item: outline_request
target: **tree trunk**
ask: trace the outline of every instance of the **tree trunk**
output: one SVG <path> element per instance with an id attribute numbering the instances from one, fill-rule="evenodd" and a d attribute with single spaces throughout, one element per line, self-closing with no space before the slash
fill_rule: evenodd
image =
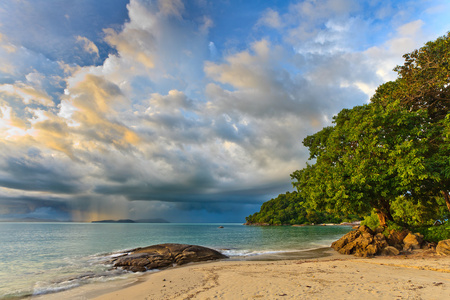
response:
<path id="1" fill-rule="evenodd" d="M 389 201 L 385 199 L 381 199 L 380 202 L 381 208 L 377 208 L 376 211 L 378 218 L 379 218 L 380 226 L 385 227 L 387 226 L 387 221 L 393 221 L 393 218 L 390 212 L 390 205 Z"/>
<path id="2" fill-rule="evenodd" d="M 379 219 L 380 225 L 380 226 L 385 227 L 387 226 L 387 222 L 388 220 L 392 221 L 392 215 L 391 217 L 390 213 L 386 213 L 382 211 L 377 209 L 376 212 Z"/>
<path id="3" fill-rule="evenodd" d="M 444 197 L 448 210 L 450 211 L 450 200 L 449 193 L 446 191 L 442 191 L 442 193 Z"/>

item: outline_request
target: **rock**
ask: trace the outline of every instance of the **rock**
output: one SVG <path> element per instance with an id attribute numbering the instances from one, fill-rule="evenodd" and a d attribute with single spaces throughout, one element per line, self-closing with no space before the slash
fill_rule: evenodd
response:
<path id="1" fill-rule="evenodd" d="M 342 238 L 334 242 L 331 247 L 337 251 L 342 254 L 354 254 L 361 257 L 373 256 L 379 251 L 379 247 L 373 236 L 370 232 L 374 233 L 369 228 L 365 226 L 361 226 L 358 230 L 352 231 L 343 236 Z"/>
<path id="2" fill-rule="evenodd" d="M 363 225 L 361 226 L 357 229 L 361 232 L 363 232 L 368 233 L 372 235 L 374 234 L 373 230 L 368 227 L 369 226 Z"/>
<path id="3" fill-rule="evenodd" d="M 374 241 L 377 246 L 379 249 L 383 249 L 389 246 L 384 235 L 381 233 L 377 233 L 374 237 Z"/>
<path id="4" fill-rule="evenodd" d="M 419 233 L 414 234 L 410 233 L 403 239 L 403 245 L 404 243 L 403 250 L 407 251 L 416 249 L 420 249 L 423 241 L 423 236 Z"/>
<path id="5" fill-rule="evenodd" d="M 338 240 L 332 243 L 331 247 L 335 250 L 340 252 L 339 250 L 343 248 L 345 246 L 352 242 L 357 238 L 360 236 L 361 232 L 356 230 L 354 231 L 350 231 L 350 232 L 346 234 Z M 341 253 L 343 254 L 351 254 L 349 253 Z"/>
<path id="6" fill-rule="evenodd" d="M 225 228 L 223 226 L 219 226 L 218 228 Z"/>
<path id="7" fill-rule="evenodd" d="M 433 243 L 424 242 L 423 237 L 419 232 L 414 234 L 407 230 L 397 231 L 391 230 L 387 239 L 383 233 L 385 229 L 381 230 L 372 230 L 366 226 L 361 226 L 356 230 L 349 232 L 340 239 L 332 243 L 332 248 L 342 254 L 352 254 L 361 257 L 368 257 L 376 255 L 399 255 L 402 250 L 405 251 L 422 248 L 433 250 L 434 246 Z M 449 254 L 442 254 L 445 255 L 450 255 L 450 239 L 448 241 L 448 250 L 443 250 L 442 253 L 447 253 L 444 251 L 448 251 Z M 442 243 L 442 249 L 444 249 L 444 243 Z"/>
<path id="8" fill-rule="evenodd" d="M 436 247 L 436 253 L 440 255 L 450 256 L 450 239 L 448 239 L 446 240 L 439 241 L 439 242 Z"/>
<path id="9" fill-rule="evenodd" d="M 383 249 L 382 249 L 380 254 L 386 256 L 394 256 L 399 254 L 401 252 L 398 249 L 392 246 L 388 246 Z"/>
<path id="10" fill-rule="evenodd" d="M 428 250 L 434 250 L 435 252 L 437 245 L 437 244 L 433 242 L 424 241 L 422 244 L 422 245 L 421 249 Z"/>
<path id="11" fill-rule="evenodd" d="M 393 230 L 391 230 L 388 237 L 387 236 L 387 241 L 390 246 L 393 246 L 400 250 L 401 249 L 403 249 L 403 242 L 404 238 L 410 233 L 410 231 L 405 229 L 401 231 Z"/>
<path id="12" fill-rule="evenodd" d="M 344 246 L 337 251 L 340 252 L 338 253 L 347 255 L 352 254 L 355 252 L 356 247 L 356 243 L 357 242 L 353 241 L 349 243 L 344 245 Z"/>
<path id="13" fill-rule="evenodd" d="M 142 248 L 133 249 L 130 254 L 119 257 L 115 260 L 113 262 L 114 267 L 120 267 L 127 270 L 135 272 L 143 272 L 149 270 L 166 268 L 175 264 L 180 265 L 192 262 L 197 262 L 210 260 L 223 259 L 228 257 L 215 250 L 200 246 L 179 244 L 160 244 Z"/>
<path id="14" fill-rule="evenodd" d="M 373 235 L 367 232 L 362 232 L 362 234 L 354 241 L 356 245 L 355 246 L 355 256 L 361 257 L 365 257 L 372 256 L 376 254 L 378 250 L 377 246 L 373 243 L 374 240 Z"/>
<path id="15" fill-rule="evenodd" d="M 358 248 L 355 254 L 355 256 L 363 257 L 367 257 L 374 256 L 378 251 L 378 247 L 374 244 L 370 244 L 363 248 Z"/>

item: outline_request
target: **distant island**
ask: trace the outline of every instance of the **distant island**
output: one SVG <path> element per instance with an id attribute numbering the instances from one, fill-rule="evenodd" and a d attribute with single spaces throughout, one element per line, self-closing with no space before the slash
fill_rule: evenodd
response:
<path id="1" fill-rule="evenodd" d="M 90 223 L 170 223 L 170 222 L 164 219 L 158 218 L 156 219 L 145 219 L 133 220 L 129 219 L 111 220 L 103 220 L 93 221 Z"/>

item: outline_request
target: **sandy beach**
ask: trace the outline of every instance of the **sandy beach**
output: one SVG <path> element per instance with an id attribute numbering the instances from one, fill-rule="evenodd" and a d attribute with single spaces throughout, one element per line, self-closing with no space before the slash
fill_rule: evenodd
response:
<path id="1" fill-rule="evenodd" d="M 99 300 L 124 299 L 274 299 L 450 299 L 450 257 L 444 257 L 422 251 L 406 256 L 366 258 L 359 258 L 337 254 L 333 249 L 324 250 L 328 256 L 314 259 L 300 259 L 273 261 L 232 261 L 228 260 L 183 266 L 141 276 L 135 282 L 113 282 L 95 286 L 91 285 L 57 294 L 43 295 L 32 299 L 94 299 Z"/>

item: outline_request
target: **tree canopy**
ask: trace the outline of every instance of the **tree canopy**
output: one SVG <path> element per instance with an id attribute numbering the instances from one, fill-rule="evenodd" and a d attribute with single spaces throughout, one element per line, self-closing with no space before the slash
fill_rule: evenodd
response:
<path id="1" fill-rule="evenodd" d="M 393 203 L 398 204 L 399 199 L 423 210 L 437 212 L 443 197 L 450 211 L 449 190 L 450 157 L 449 134 L 449 90 L 450 34 L 429 43 L 422 48 L 405 55 L 405 64 L 395 68 L 399 75 L 397 80 L 383 84 L 377 90 L 369 104 L 348 109 L 344 109 L 332 119 L 334 126 L 325 128 L 317 133 L 304 139 L 303 144 L 308 147 L 313 164 L 291 174 L 293 184 L 301 195 L 315 207 L 329 211 L 343 211 L 360 214 L 370 214 L 372 209 L 377 213 L 381 226 L 394 219 Z"/>
<path id="2" fill-rule="evenodd" d="M 248 217 L 248 221 L 266 223 L 305 222 L 305 212 L 313 212 L 334 216 L 346 216 L 350 215 L 367 216 L 375 212 L 382 226 L 392 221 L 407 225 L 429 224 L 436 219 L 448 218 L 450 207 L 450 62 L 450 33 L 434 41 L 426 43 L 424 47 L 404 55 L 405 60 L 404 64 L 393 69 L 399 74 L 397 80 L 380 85 L 368 104 L 341 110 L 333 119 L 333 124 L 312 135 L 306 137 L 303 141 L 304 146 L 308 148 L 310 155 L 309 162 L 305 168 L 295 171 L 291 175 L 293 186 L 297 189 L 297 193 L 285 194 L 262 205 L 261 212 Z M 275 217 L 280 211 L 289 217 Z"/>
<path id="3" fill-rule="evenodd" d="M 297 192 L 288 192 L 266 202 L 262 205 L 260 211 L 251 215 L 246 218 L 247 224 L 257 224 L 280 225 L 307 224 L 330 223 L 339 223 L 343 221 L 349 221 L 359 218 L 356 216 L 350 216 L 340 213 L 336 213 L 334 214 L 316 210 L 311 208 L 308 203 L 304 201 Z"/>

